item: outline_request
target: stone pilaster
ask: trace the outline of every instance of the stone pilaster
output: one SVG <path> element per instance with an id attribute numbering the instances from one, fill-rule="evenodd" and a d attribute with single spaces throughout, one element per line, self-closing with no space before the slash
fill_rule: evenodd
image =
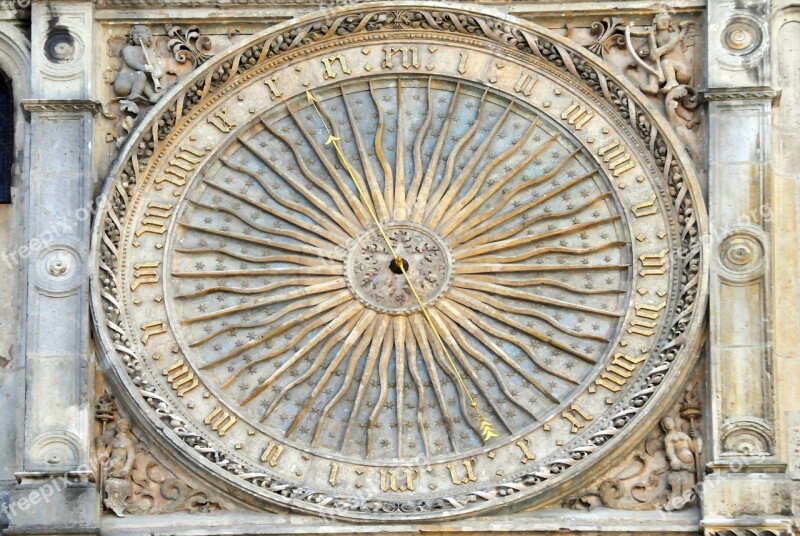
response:
<path id="1" fill-rule="evenodd" d="M 773 325 L 778 320 L 774 314 L 774 239 L 771 128 L 772 105 L 777 92 L 772 86 L 770 66 L 770 5 L 768 0 L 712 0 L 708 6 L 707 98 L 709 109 L 709 205 L 712 254 L 709 351 L 711 416 L 708 474 L 702 493 L 703 523 L 706 534 L 784 534 L 791 529 L 791 487 L 778 443 Z"/>
<path id="2" fill-rule="evenodd" d="M 93 167 L 92 148 L 94 103 L 87 100 L 93 93 L 92 1 L 35 3 L 32 7 L 31 50 L 31 98 L 22 103 L 30 121 L 30 169 L 26 234 L 28 272 L 26 321 L 25 421 L 23 469 L 16 474 L 18 483 L 7 509 L 11 525 L 6 534 L 95 534 L 99 523 L 99 497 L 89 469 L 91 437 L 90 328 L 86 263 L 89 250 Z"/>
<path id="3" fill-rule="evenodd" d="M 796 379 L 800 376 L 800 252 L 798 245 L 800 231 L 800 154 L 797 150 L 800 119 L 800 4 L 797 0 L 774 0 L 772 6 L 773 55 L 774 81 L 781 92 L 779 100 L 773 111 L 775 159 L 773 174 L 774 181 L 775 219 L 777 227 L 775 261 L 783 267 L 775 279 L 776 288 L 780 290 L 775 309 L 784 329 L 776 330 L 776 371 L 781 438 L 786 458 L 789 465 L 788 472 L 793 481 L 794 510 L 796 517 L 800 511 L 800 425 L 800 399 L 797 395 Z"/>

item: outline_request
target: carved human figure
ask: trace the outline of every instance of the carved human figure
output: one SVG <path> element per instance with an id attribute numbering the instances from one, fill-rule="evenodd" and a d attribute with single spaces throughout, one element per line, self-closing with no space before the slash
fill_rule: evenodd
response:
<path id="1" fill-rule="evenodd" d="M 133 465 L 135 454 L 135 443 L 130 432 L 131 427 L 130 422 L 126 419 L 122 419 L 117 423 L 115 436 L 110 445 L 109 470 L 109 477 L 118 478 L 127 478 Z"/>
<path id="2" fill-rule="evenodd" d="M 654 16 L 653 25 L 639 31 L 627 28 L 628 37 L 632 36 L 648 38 L 648 45 L 634 51 L 628 38 L 628 46 L 638 65 L 647 72 L 645 80 L 640 83 L 640 89 L 645 93 L 653 95 L 660 93 L 665 94 L 682 84 L 690 84 L 692 76 L 690 63 L 685 53 L 687 33 L 690 27 L 688 22 L 679 22 L 677 31 L 673 27 L 671 15 L 666 11 L 661 11 Z M 649 60 L 651 64 L 647 64 L 644 60 Z"/>
<path id="3" fill-rule="evenodd" d="M 663 11 L 654 16 L 654 23 L 655 31 L 650 38 L 654 41 L 655 47 L 651 54 L 656 64 L 660 64 L 663 80 L 658 80 L 665 85 L 660 91 L 667 93 L 679 84 L 689 84 L 691 80 L 691 71 L 683 51 L 683 43 L 688 27 L 684 22 L 679 24 L 680 32 L 671 31 L 672 21 L 668 12 Z"/>
<path id="4" fill-rule="evenodd" d="M 122 419 L 117 423 L 115 437 L 109 442 L 107 465 L 108 475 L 104 485 L 106 493 L 104 504 L 118 516 L 122 516 L 127 504 L 131 489 L 130 473 L 135 459 L 136 452 L 134 439 L 130 432 L 131 424 L 127 419 Z"/>
<path id="5" fill-rule="evenodd" d="M 665 417 L 661 422 L 665 435 L 664 440 L 666 455 L 671 471 L 667 477 L 670 488 L 669 502 L 674 507 L 678 507 L 691 501 L 693 490 L 696 480 L 695 440 L 687 434 L 678 429 L 675 419 L 671 417 Z"/>
<path id="6" fill-rule="evenodd" d="M 155 62 L 153 53 L 148 51 L 153 42 L 153 37 L 149 29 L 143 25 L 134 25 L 128 34 L 129 42 L 123 49 L 121 54 L 123 62 L 120 70 L 113 83 L 113 87 L 117 96 L 127 100 L 134 101 L 143 98 L 153 103 L 157 102 L 163 93 L 160 80 L 162 73 L 161 67 Z"/>

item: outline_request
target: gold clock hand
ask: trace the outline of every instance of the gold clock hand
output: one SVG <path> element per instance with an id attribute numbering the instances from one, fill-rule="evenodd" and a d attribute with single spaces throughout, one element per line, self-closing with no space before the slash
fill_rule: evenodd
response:
<path id="1" fill-rule="evenodd" d="M 462 388 L 469 398 L 471 406 L 479 419 L 481 432 L 484 443 L 493 437 L 497 437 L 490 421 L 487 420 L 479 410 L 477 403 L 467 387 L 461 375 L 457 369 L 453 358 L 443 341 L 418 293 L 407 272 L 402 258 L 395 257 L 395 265 L 399 267 L 420 308 L 422 313 L 438 341 L 443 351 L 447 357 L 451 365 Z"/>
<path id="2" fill-rule="evenodd" d="M 341 138 L 335 136 L 325 120 L 317 104 L 318 100 L 307 89 L 306 94 L 309 106 L 314 108 L 328 136 L 325 146 L 332 145 L 340 161 L 347 171 L 359 194 L 362 203 L 367 209 L 384 240 L 393 259 L 395 267 L 399 269 L 404 277 L 425 319 L 436 338 L 443 352 L 447 358 L 463 390 L 468 396 L 470 403 L 480 422 L 480 431 L 483 441 L 486 442 L 493 437 L 498 437 L 490 421 L 480 412 L 477 402 L 470 392 L 456 366 L 455 361 L 445 344 L 407 272 L 404 260 L 397 255 L 390 240 L 372 207 L 369 203 L 366 195 L 356 178 L 355 173 L 339 144 Z"/>
<path id="3" fill-rule="evenodd" d="M 362 203 L 365 206 L 387 245 L 393 258 L 397 260 L 397 256 L 373 208 L 368 201 L 365 193 L 358 182 L 355 177 L 355 173 L 346 157 L 341 149 L 339 142 L 341 138 L 334 136 L 332 131 L 323 117 L 321 112 L 317 104 L 317 100 L 307 89 L 306 94 L 309 105 L 314 108 L 320 120 L 328 135 L 328 139 L 325 143 L 325 146 L 333 145 L 339 159 L 346 169 L 358 192 Z"/>

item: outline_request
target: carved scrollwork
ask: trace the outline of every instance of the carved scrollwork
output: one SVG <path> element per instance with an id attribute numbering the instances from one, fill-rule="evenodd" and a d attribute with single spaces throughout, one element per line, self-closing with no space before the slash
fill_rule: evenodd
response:
<path id="1" fill-rule="evenodd" d="M 177 61 L 182 64 L 189 62 L 195 67 L 203 63 L 212 57 L 210 53 L 212 46 L 211 39 L 207 36 L 201 35 L 199 28 L 193 25 L 185 28 L 176 25 L 166 24 L 165 27 L 170 38 L 167 45 Z"/>
<path id="2" fill-rule="evenodd" d="M 686 390 L 678 408 L 661 420 L 661 426 L 652 432 L 641 447 L 637 449 L 614 470 L 587 491 L 578 496 L 564 500 L 563 506 L 574 509 L 588 509 L 603 507 L 625 510 L 680 510 L 695 504 L 697 500 L 695 486 L 699 479 L 701 472 L 699 457 L 703 449 L 703 440 L 700 434 L 700 400 L 695 385 Z"/>
<path id="3" fill-rule="evenodd" d="M 590 27 L 590 32 L 594 39 L 587 47 L 590 51 L 605 59 L 606 54 L 614 47 L 621 48 L 625 48 L 625 40 L 623 35 L 619 31 L 622 26 L 622 19 L 615 17 L 604 17 L 601 21 L 593 22 Z"/>
<path id="4" fill-rule="evenodd" d="M 95 418 L 101 424 L 96 440 L 96 456 L 100 478 L 101 493 L 105 507 L 119 517 L 130 515 L 146 515 L 180 512 L 209 512 L 222 509 L 220 504 L 210 498 L 206 492 L 195 490 L 160 464 L 149 452 L 147 444 L 132 433 L 131 422 L 117 414 L 113 396 L 106 392 L 98 399 L 95 408 Z M 115 422 L 113 429 L 108 425 Z"/>

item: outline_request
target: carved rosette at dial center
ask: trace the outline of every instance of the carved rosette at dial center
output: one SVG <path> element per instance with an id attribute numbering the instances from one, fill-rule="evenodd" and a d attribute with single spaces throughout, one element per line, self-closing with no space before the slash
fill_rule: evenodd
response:
<path id="1" fill-rule="evenodd" d="M 411 314 L 420 310 L 413 292 L 401 271 L 396 267 L 395 260 L 377 226 L 365 232 L 353 243 L 345 260 L 345 276 L 348 286 L 356 298 L 366 306 L 379 312 L 390 314 Z M 410 222 L 391 222 L 383 225 L 386 235 L 391 242 L 395 254 L 403 260 L 409 278 L 423 303 L 427 306 L 436 301 L 449 287 L 453 277 L 453 255 L 447 243 L 433 231 L 421 225 Z"/>

